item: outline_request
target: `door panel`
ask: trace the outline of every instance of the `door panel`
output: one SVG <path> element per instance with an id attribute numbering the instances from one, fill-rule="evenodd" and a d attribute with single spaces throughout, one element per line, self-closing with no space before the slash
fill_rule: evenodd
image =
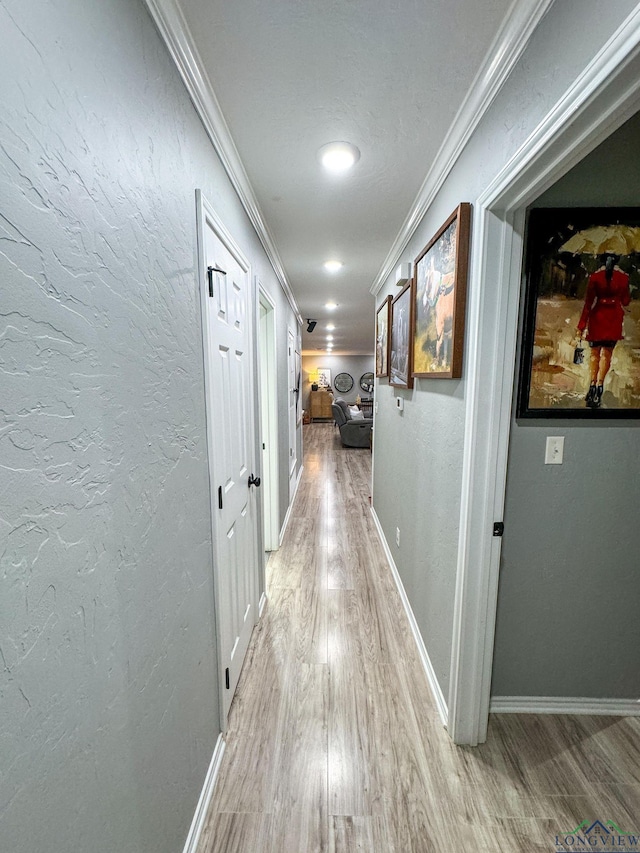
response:
<path id="1" fill-rule="evenodd" d="M 248 486 L 249 475 L 254 472 L 254 411 L 252 389 L 253 342 L 248 323 L 251 295 L 248 265 L 237 251 L 232 251 L 228 237 L 203 205 L 205 212 L 202 217 L 203 247 L 201 262 L 204 268 L 205 371 L 207 375 L 207 422 L 212 501 L 216 603 L 218 630 L 222 725 L 226 729 L 226 720 L 257 614 L 258 530 L 257 505 L 253 487 Z"/>

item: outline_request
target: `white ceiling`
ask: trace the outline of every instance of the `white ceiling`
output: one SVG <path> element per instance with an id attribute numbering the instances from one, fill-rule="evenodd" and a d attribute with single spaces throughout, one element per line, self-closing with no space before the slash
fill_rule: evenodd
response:
<path id="1" fill-rule="evenodd" d="M 303 329 L 303 351 L 314 352 L 325 343 L 326 322 L 335 322 L 335 353 L 372 353 L 375 304 L 370 289 L 412 207 L 416 196 L 508 13 L 512 0 L 279 0 L 178 0 L 190 34 L 218 101 L 303 318 L 319 320 L 312 336 Z M 361 158 L 349 174 L 340 178 L 328 176 L 317 161 L 317 148 L 332 140 L 348 140 L 361 150 Z M 344 268 L 333 277 L 323 270 L 323 262 L 331 257 L 343 260 Z M 331 316 L 323 304 L 331 297 L 340 305 Z"/>

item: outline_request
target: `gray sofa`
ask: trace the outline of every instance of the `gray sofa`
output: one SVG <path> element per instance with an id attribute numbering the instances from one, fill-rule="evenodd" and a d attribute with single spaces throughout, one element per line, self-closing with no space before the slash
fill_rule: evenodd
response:
<path id="1" fill-rule="evenodd" d="M 370 448 L 370 438 L 373 422 L 372 418 L 366 418 L 362 420 L 352 420 L 347 403 L 341 398 L 336 398 L 332 404 L 332 410 L 335 422 L 339 429 L 342 443 L 346 447 L 366 448 Z"/>

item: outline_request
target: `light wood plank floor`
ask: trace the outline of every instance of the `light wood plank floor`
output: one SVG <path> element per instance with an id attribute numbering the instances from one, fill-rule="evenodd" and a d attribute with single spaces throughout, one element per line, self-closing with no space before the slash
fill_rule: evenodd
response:
<path id="1" fill-rule="evenodd" d="M 333 424 L 306 425 L 304 473 L 283 547 L 268 562 L 268 605 L 254 633 L 231 712 L 226 752 L 198 853 L 295 853 L 369 851 L 373 853 L 427 853 L 452 850 L 521 853 L 555 851 L 555 834 L 570 831 L 585 819 L 612 820 L 626 832 L 640 830 L 640 720 L 598 717 L 506 715 L 492 717 L 487 743 L 474 749 L 455 747 L 441 725 L 386 561 L 369 513 L 370 452 L 342 447 Z"/>

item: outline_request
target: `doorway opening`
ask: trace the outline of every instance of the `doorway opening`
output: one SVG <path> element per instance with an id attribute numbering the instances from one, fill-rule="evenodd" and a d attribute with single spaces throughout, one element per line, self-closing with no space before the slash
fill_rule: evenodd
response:
<path id="1" fill-rule="evenodd" d="M 300 394 L 299 384 L 300 380 L 296 378 L 297 361 L 296 356 L 296 337 L 293 329 L 288 328 L 288 395 L 289 455 L 288 459 L 289 473 L 289 496 L 288 506 L 292 506 L 297 487 L 297 424 L 298 398 Z"/>
<path id="2" fill-rule="evenodd" d="M 204 383 L 212 539 L 212 557 L 216 616 L 218 680 L 221 731 L 226 732 L 228 715 L 258 612 L 259 518 L 256 490 L 260 484 L 255 463 L 256 408 L 254 397 L 255 351 L 252 319 L 254 300 L 249 262 L 201 192 L 196 191 L 196 207 L 198 238 L 198 261 L 203 343 Z"/>

